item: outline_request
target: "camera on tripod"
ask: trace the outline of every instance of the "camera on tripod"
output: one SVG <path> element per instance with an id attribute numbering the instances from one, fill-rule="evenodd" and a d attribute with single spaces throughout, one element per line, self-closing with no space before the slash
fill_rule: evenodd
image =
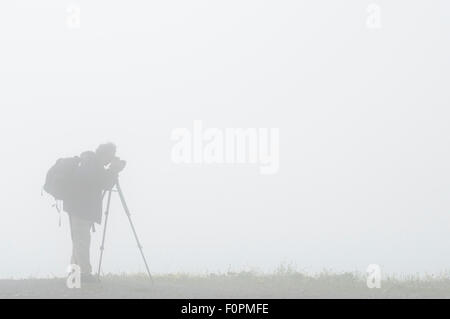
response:
<path id="1" fill-rule="evenodd" d="M 117 173 L 121 172 L 125 167 L 126 165 L 126 161 L 119 158 L 120 157 L 115 156 L 111 162 L 109 166 L 109 169 Z"/>
<path id="2" fill-rule="evenodd" d="M 120 186 L 118 176 L 114 185 L 109 189 L 104 191 L 103 198 L 107 193 L 107 201 L 105 213 L 104 227 L 103 231 L 102 240 L 100 248 L 100 253 L 98 269 L 97 277 L 100 278 L 101 268 L 102 264 L 106 233 L 109 215 L 110 209 L 111 197 L 113 192 L 118 194 L 123 208 L 126 215 L 128 219 L 138 247 L 141 255 L 143 259 L 148 276 L 153 281 L 146 258 L 145 257 L 144 253 L 133 223 L 131 219 L 131 215 Z M 122 160 L 118 157 L 114 157 L 109 166 L 109 169 L 113 171 L 118 173 L 123 170 L 126 164 L 126 160 Z"/>

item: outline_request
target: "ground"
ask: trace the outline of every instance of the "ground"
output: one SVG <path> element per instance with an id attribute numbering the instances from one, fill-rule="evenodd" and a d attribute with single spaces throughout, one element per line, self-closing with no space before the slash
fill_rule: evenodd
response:
<path id="1" fill-rule="evenodd" d="M 100 284 L 84 284 L 81 289 L 67 289 L 64 278 L 40 279 L 0 280 L 0 298 L 189 298 L 193 299 L 198 298 L 450 298 L 450 279 L 443 276 L 436 278 L 431 276 L 424 278 L 416 278 L 412 277 L 400 279 L 388 278 L 381 281 L 381 288 L 369 289 L 363 276 L 351 273 L 335 274 L 324 272 L 318 275 L 310 276 L 295 272 L 288 272 L 262 275 L 250 272 L 198 275 L 179 274 L 154 276 L 153 282 L 144 275 L 108 275 L 103 277 Z"/>

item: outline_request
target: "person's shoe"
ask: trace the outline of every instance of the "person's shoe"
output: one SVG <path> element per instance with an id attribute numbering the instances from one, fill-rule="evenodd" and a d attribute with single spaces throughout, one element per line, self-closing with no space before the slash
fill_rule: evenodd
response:
<path id="1" fill-rule="evenodd" d="M 81 274 L 81 283 L 85 284 L 100 283 L 100 281 L 98 277 L 91 274 Z"/>

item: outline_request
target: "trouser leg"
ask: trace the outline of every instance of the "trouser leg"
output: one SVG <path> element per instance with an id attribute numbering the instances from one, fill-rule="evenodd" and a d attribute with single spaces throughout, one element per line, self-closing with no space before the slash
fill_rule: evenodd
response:
<path id="1" fill-rule="evenodd" d="M 70 216 L 70 223 L 72 243 L 72 255 L 71 262 L 79 266 L 83 274 L 90 274 L 92 270 L 90 262 L 90 245 L 91 237 L 90 230 L 93 222 L 78 218 L 75 216 Z"/>

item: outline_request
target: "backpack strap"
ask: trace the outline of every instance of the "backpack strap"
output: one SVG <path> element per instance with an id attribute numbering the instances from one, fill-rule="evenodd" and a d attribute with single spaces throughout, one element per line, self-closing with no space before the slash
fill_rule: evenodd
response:
<path id="1" fill-rule="evenodd" d="M 61 226 L 61 210 L 60 203 L 57 202 L 59 201 L 55 199 L 55 203 L 52 206 L 53 208 L 54 206 L 57 211 L 59 215 L 59 220 L 58 224 L 60 228 Z"/>

